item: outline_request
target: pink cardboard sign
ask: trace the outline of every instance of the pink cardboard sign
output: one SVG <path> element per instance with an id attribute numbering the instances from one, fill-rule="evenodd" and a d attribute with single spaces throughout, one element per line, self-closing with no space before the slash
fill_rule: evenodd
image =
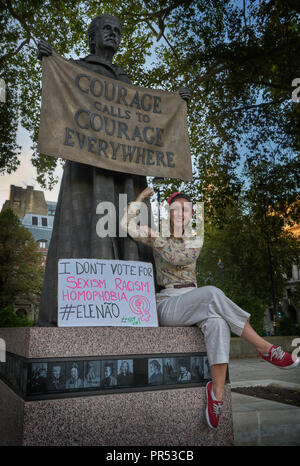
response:
<path id="1" fill-rule="evenodd" d="M 157 327 L 158 324 L 152 263 L 136 261 L 94 259 L 60 259 L 58 263 L 58 327 L 105 326 L 124 326 L 147 327 Z"/>

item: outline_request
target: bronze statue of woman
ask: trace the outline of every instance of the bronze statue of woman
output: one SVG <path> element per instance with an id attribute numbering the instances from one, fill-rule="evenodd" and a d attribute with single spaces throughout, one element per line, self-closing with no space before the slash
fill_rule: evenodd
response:
<path id="1" fill-rule="evenodd" d="M 85 258 L 130 260 L 151 262 L 155 272 L 155 264 L 151 248 L 139 242 L 134 241 L 130 236 L 119 237 L 119 224 L 118 219 L 122 217 L 123 212 L 119 212 L 119 194 L 127 194 L 127 202 L 133 201 L 142 190 L 147 187 L 147 181 L 145 176 L 122 173 L 67 160 L 64 167 L 54 222 L 52 236 L 49 247 L 45 271 L 44 286 L 41 298 L 38 321 L 38 326 L 57 326 L 57 288 L 58 258 Z M 71 60 L 83 67 L 107 77 L 129 83 L 131 82 L 128 76 L 120 66 L 112 63 L 113 58 L 119 47 L 121 39 L 122 27 L 118 18 L 108 15 L 100 15 L 92 20 L 88 30 L 90 55 L 78 60 Z M 95 212 L 99 202 L 109 201 L 114 203 L 116 210 L 116 237 L 99 237 L 96 232 L 96 224 L 101 216 Z M 38 44 L 38 59 L 52 54 L 52 47 L 42 38 Z M 190 97 L 187 88 L 179 89 L 180 96 L 186 100 Z M 151 221 L 151 210 L 149 202 L 148 208 L 149 216 L 149 224 Z"/>
<path id="2" fill-rule="evenodd" d="M 52 236 L 48 252 L 44 282 L 44 286 L 41 298 L 38 322 L 38 326 L 57 326 L 57 286 L 58 258 L 90 258 L 131 260 L 152 262 L 154 267 L 154 262 L 151 248 L 136 242 L 130 237 L 118 237 L 119 199 L 119 194 L 127 194 L 127 202 L 133 201 L 137 196 L 147 185 L 146 177 L 132 174 L 117 172 L 67 160 L 64 167 L 54 222 Z M 79 65 L 107 77 L 130 83 L 129 77 L 121 67 L 112 63 L 113 56 L 118 50 L 121 38 L 121 24 L 117 18 L 107 15 L 100 15 L 93 19 L 88 30 L 90 54 L 84 58 L 74 61 Z M 117 221 L 116 232 L 116 237 L 99 237 L 96 232 L 96 224 L 101 216 L 96 213 L 96 208 L 100 201 L 110 201 L 115 204 Z M 39 58 L 52 54 L 52 48 L 43 38 L 38 45 Z"/>

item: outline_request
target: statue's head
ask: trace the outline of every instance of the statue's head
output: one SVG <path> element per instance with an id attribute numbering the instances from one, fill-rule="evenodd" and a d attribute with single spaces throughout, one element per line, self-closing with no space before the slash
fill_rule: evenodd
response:
<path id="1" fill-rule="evenodd" d="M 88 29 L 89 46 L 91 54 L 97 54 L 97 51 L 107 49 L 111 49 L 115 53 L 117 52 L 121 40 L 122 26 L 118 18 L 110 15 L 103 15 L 98 16 L 93 19 Z"/>

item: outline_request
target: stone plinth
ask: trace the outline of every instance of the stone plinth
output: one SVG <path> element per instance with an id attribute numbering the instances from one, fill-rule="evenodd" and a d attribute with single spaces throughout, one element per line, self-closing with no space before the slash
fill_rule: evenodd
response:
<path id="1" fill-rule="evenodd" d="M 37 327 L 0 329 L 0 337 L 6 341 L 6 362 L 0 364 L 0 444 L 5 445 L 97 445 L 168 446 L 233 445 L 231 397 L 228 373 L 225 390 L 223 414 L 218 429 L 213 432 L 207 425 L 205 414 L 205 385 L 211 377 L 202 333 L 198 327 L 123 328 L 115 327 L 96 327 L 74 328 Z"/>

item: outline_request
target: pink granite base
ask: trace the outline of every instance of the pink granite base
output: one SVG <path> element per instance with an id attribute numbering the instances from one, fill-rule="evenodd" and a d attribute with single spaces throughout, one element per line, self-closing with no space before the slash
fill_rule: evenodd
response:
<path id="1" fill-rule="evenodd" d="M 24 401 L 19 397 L 6 385 L 0 380 L 0 445 L 22 445 L 23 427 Z"/>
<path id="2" fill-rule="evenodd" d="M 205 395 L 203 387 L 129 393 L 50 400 L 24 402 L 13 392 L 0 381 L 0 398 L 5 401 L 5 410 L 1 410 L 0 425 L 5 424 L 5 428 L 1 431 L 1 445 L 59 446 L 187 446 L 222 445 L 233 445 L 232 415 L 230 387 L 226 385 L 224 400 L 224 408 L 218 429 L 214 431 L 207 426 L 205 415 Z"/>
<path id="3" fill-rule="evenodd" d="M 208 427 L 205 415 L 205 387 L 187 387 L 183 388 L 108 394 L 29 401 L 24 401 L 0 380 L 0 445 L 54 445 L 165 446 L 233 445 L 233 429 L 230 385 L 225 386 L 224 408 L 219 427 L 215 432 Z M 162 353 L 189 353 L 205 351 L 203 336 L 198 327 L 167 327 L 146 329 L 126 328 L 35 328 L 0 329 L 0 337 L 6 340 L 7 351 L 29 358 L 70 357 L 142 354 L 152 355 Z"/>
<path id="4" fill-rule="evenodd" d="M 7 328 L 0 328 L 0 337 L 6 341 L 6 350 L 27 358 L 70 357 L 76 356 L 81 357 L 99 355 L 145 354 L 178 352 L 187 353 L 206 351 L 203 335 L 200 329 L 195 327 L 167 327 L 149 328 L 119 327 L 71 327 L 67 328 L 49 327 Z"/>

